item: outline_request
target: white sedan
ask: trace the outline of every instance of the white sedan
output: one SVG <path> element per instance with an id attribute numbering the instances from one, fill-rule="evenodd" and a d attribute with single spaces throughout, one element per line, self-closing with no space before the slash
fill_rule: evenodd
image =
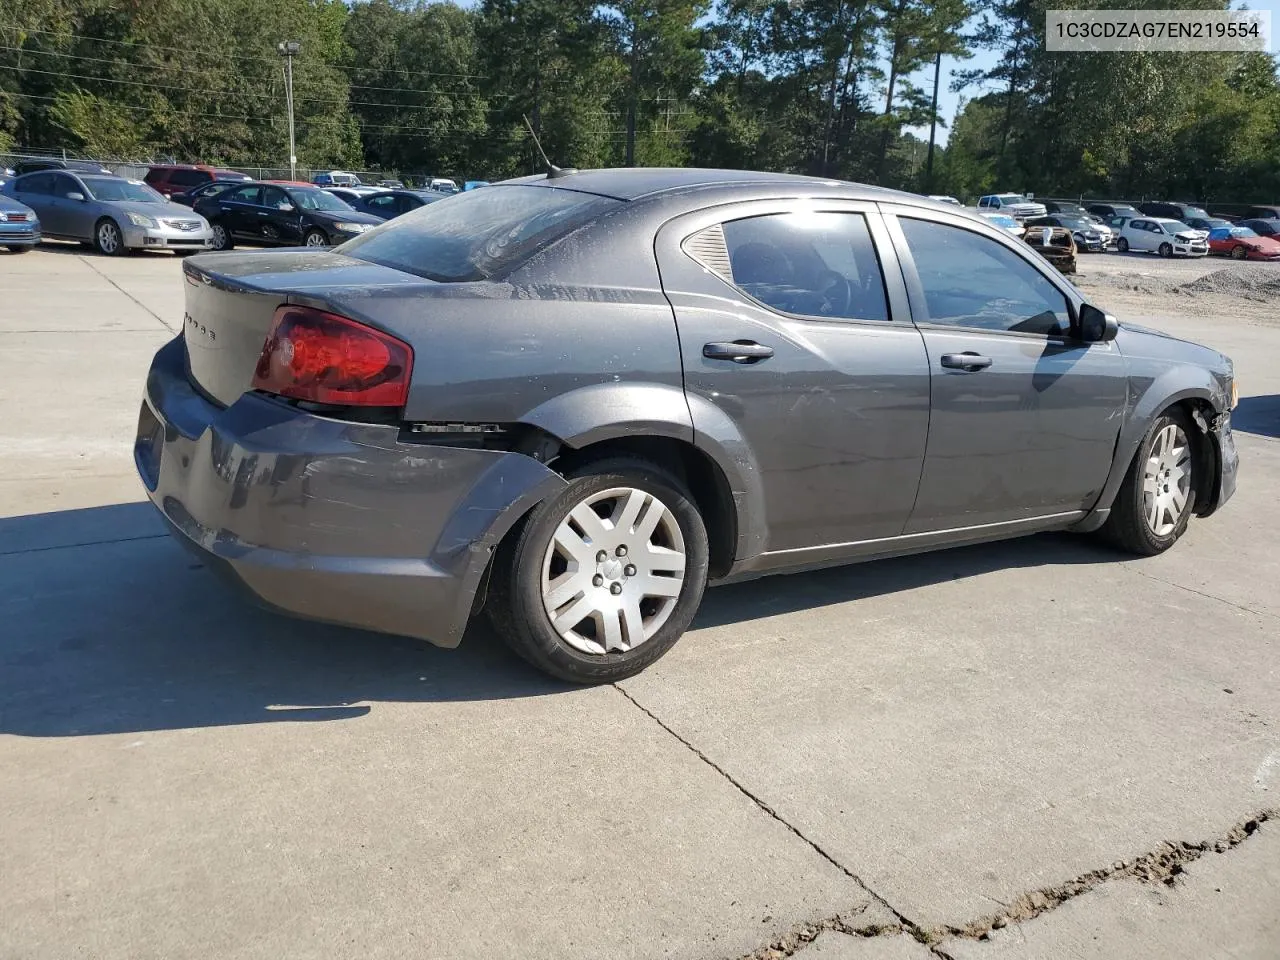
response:
<path id="1" fill-rule="evenodd" d="M 1194 229 L 1177 220 L 1151 217 L 1140 217 L 1125 220 L 1118 230 L 1117 248 L 1120 252 L 1135 251 L 1155 252 L 1164 257 L 1180 256 L 1199 257 L 1208 255 L 1207 232 Z"/>

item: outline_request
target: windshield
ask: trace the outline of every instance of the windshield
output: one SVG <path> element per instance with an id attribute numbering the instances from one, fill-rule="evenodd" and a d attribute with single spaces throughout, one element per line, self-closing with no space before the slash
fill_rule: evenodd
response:
<path id="1" fill-rule="evenodd" d="M 1003 203 L 1007 204 L 1014 203 L 1012 204 L 1027 202 L 1024 197 L 1014 194 L 1003 194 L 996 197 Z"/>
<path id="2" fill-rule="evenodd" d="M 1063 226 L 1073 229 L 1092 229 L 1096 226 L 1092 221 L 1082 217 L 1066 216 L 1062 216 L 1058 218 Z"/>
<path id="3" fill-rule="evenodd" d="M 1180 221 L 1162 221 L 1161 225 L 1164 229 L 1166 233 L 1175 234 L 1186 232 L 1193 232 L 1193 228 L 1186 224 Z"/>
<path id="4" fill-rule="evenodd" d="M 336 248 L 339 253 L 442 282 L 467 282 L 493 278 L 526 262 L 531 256 L 588 222 L 622 205 L 619 200 L 566 190 L 526 185 L 502 185 L 455 195 L 388 222 L 377 231 L 356 238 Z"/>
<path id="5" fill-rule="evenodd" d="M 1245 238 L 1252 237 L 1256 237 L 1259 235 L 1253 230 L 1246 227 L 1235 227 L 1230 229 L 1230 235 L 1233 237 Z"/>
<path id="6" fill-rule="evenodd" d="M 339 197 L 329 192 L 313 188 L 297 188 L 288 192 L 294 202 L 300 209 L 336 212 L 354 212 L 354 208 Z"/>
<path id="7" fill-rule="evenodd" d="M 82 181 L 89 193 L 91 198 L 100 201 L 122 201 L 167 203 L 166 199 L 151 188 L 140 182 L 114 178 L 105 178 L 83 177 Z"/>

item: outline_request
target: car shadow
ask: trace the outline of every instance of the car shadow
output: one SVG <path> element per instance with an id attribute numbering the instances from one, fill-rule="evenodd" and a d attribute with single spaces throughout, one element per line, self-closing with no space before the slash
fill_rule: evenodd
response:
<path id="1" fill-rule="evenodd" d="M 1280 395 L 1266 395 L 1241 397 L 1236 408 L 1231 415 L 1232 430 L 1268 437 L 1280 438 Z"/>
<path id="2" fill-rule="evenodd" d="M 503 700 L 561 693 L 572 687 L 542 675 L 509 653 L 482 618 L 473 621 L 459 649 L 443 650 L 418 641 L 291 619 L 252 607 L 170 539 L 147 504 L 128 504 L 0 519 L 0 734 L 34 737 L 78 736 L 275 722 L 317 722 L 350 719 L 368 714 L 375 703 Z M 1120 556 L 1080 536 L 1046 536 L 727 585 L 708 591 L 694 627 L 711 627 L 898 592 L 1011 567 L 1115 561 Z"/>

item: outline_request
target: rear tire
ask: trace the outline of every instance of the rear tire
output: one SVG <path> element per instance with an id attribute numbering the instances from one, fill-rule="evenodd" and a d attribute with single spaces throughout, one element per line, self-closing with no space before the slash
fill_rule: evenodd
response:
<path id="1" fill-rule="evenodd" d="M 1197 488 L 1202 479 L 1197 475 L 1192 423 L 1180 410 L 1169 410 L 1156 419 L 1137 451 L 1100 533 L 1121 549 L 1142 556 L 1151 556 L 1168 550 L 1185 532 L 1196 503 Z"/>
<path id="2" fill-rule="evenodd" d="M 707 579 L 709 552 L 706 530 L 693 499 L 682 482 L 664 470 L 637 458 L 613 458 L 586 464 L 569 475 L 569 484 L 559 495 L 537 506 L 526 520 L 515 542 L 501 549 L 495 563 L 486 611 L 497 632 L 520 657 L 554 677 L 577 684 L 613 683 L 640 672 L 665 654 L 688 628 L 700 604 Z"/>
<path id="3" fill-rule="evenodd" d="M 234 241 L 229 230 L 223 222 L 215 221 L 210 225 L 212 236 L 212 249 L 216 251 L 224 251 L 234 249 Z"/>
<path id="4" fill-rule="evenodd" d="M 1126 238 L 1120 237 L 1117 241 L 1117 252 L 1126 253 L 1129 251 L 1129 243 Z"/>
<path id="5" fill-rule="evenodd" d="M 104 217 L 95 224 L 93 246 L 101 254 L 107 256 L 118 256 L 126 252 L 122 234 L 118 225 L 110 217 Z"/>

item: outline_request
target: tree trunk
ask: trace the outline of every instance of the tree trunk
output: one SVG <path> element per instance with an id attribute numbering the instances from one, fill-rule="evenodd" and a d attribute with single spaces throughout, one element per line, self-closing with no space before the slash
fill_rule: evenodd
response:
<path id="1" fill-rule="evenodd" d="M 886 105 L 882 116 L 884 127 L 878 164 L 878 180 L 882 182 L 886 174 L 887 162 L 887 155 L 891 139 L 892 127 L 891 119 L 892 105 L 894 100 L 901 46 L 904 41 L 900 38 L 896 38 L 891 53 L 889 76 L 887 82 Z"/>
<path id="2" fill-rule="evenodd" d="M 840 58 L 837 54 L 833 61 L 830 84 L 827 115 L 824 130 L 824 135 L 822 153 L 821 176 L 829 176 L 829 157 L 837 95 L 837 86 L 840 75 Z M 836 29 L 839 30 L 843 26 L 844 8 L 843 0 L 837 7 L 836 22 Z"/>
<path id="3" fill-rule="evenodd" d="M 638 69 L 638 28 L 633 26 L 631 39 L 629 88 L 626 121 L 626 141 L 624 165 L 630 167 L 635 165 L 635 149 Z"/>
<path id="4" fill-rule="evenodd" d="M 937 111 L 940 80 L 940 72 L 942 55 L 941 48 L 936 52 L 935 61 L 935 74 L 932 94 L 930 131 L 926 164 L 925 182 L 927 191 L 933 189 L 933 169 L 936 135 Z"/>

